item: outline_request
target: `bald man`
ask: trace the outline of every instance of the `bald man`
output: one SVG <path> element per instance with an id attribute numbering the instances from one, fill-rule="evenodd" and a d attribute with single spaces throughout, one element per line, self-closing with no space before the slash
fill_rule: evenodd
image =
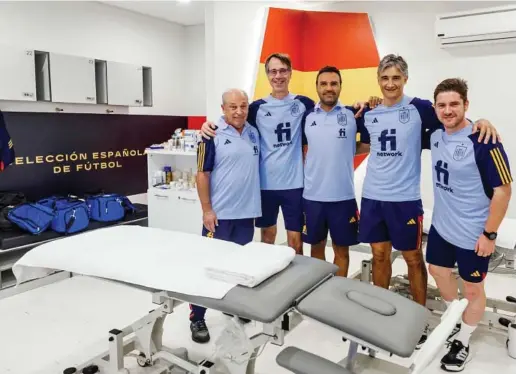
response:
<path id="1" fill-rule="evenodd" d="M 198 151 L 198 159 L 197 188 L 203 212 L 203 223 L 202 236 L 233 242 L 241 245 L 245 245 L 253 240 L 254 232 L 254 219 L 261 216 L 261 203 L 259 165 L 259 131 L 246 122 L 249 106 L 247 94 L 243 90 L 233 89 L 225 92 L 222 97 L 222 107 L 223 115 L 217 122 L 218 131 L 216 137 L 202 140 L 199 144 Z M 206 309 L 192 304 L 190 314 L 192 341 L 199 343 L 206 343 L 211 339 L 204 319 Z"/>

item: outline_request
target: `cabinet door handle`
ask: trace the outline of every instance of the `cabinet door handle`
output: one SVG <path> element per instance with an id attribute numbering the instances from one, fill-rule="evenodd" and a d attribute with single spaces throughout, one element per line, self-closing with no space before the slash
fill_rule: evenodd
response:
<path id="1" fill-rule="evenodd" d="M 164 198 L 168 199 L 168 196 L 160 195 L 155 194 L 154 196 L 158 198 Z"/>
<path id="2" fill-rule="evenodd" d="M 179 196 L 178 199 L 186 201 L 194 202 L 198 201 L 195 199 L 183 198 Z"/>

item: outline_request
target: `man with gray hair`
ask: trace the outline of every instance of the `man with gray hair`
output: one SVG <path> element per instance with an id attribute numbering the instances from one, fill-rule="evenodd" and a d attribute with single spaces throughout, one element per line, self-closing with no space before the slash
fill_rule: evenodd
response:
<path id="1" fill-rule="evenodd" d="M 261 216 L 260 180 L 259 169 L 259 157 L 260 151 L 258 130 L 246 122 L 249 108 L 248 97 L 244 91 L 239 89 L 232 89 L 225 92 L 222 96 L 222 107 L 223 115 L 217 123 L 218 128 L 217 137 L 202 140 L 199 144 L 198 151 L 198 161 L 197 188 L 203 213 L 203 221 L 202 236 L 228 241 L 243 245 L 252 241 L 254 234 L 254 219 Z M 199 343 L 206 343 L 211 339 L 205 321 L 205 308 L 199 306 L 191 305 L 190 326 L 193 341 Z"/>
<path id="2" fill-rule="evenodd" d="M 365 131 L 361 135 L 360 142 L 370 144 L 370 153 L 363 186 L 359 228 L 359 241 L 371 244 L 373 256 L 372 278 L 375 285 L 385 288 L 389 287 L 392 272 L 390 258 L 392 248 L 401 251 L 407 265 L 411 292 L 413 300 L 422 305 L 426 305 L 428 275 L 422 252 L 423 214 L 420 185 L 421 163 L 421 152 L 423 148 L 429 148 L 429 136 L 442 126 L 436 115 L 431 101 L 405 95 L 404 87 L 408 79 L 408 66 L 403 57 L 390 54 L 382 59 L 378 68 L 377 77 L 383 96 L 383 102 L 373 109 L 364 112 Z M 496 131 L 487 120 L 479 120 L 473 128 L 473 132 L 481 129 L 480 141 L 484 138 L 486 143 L 491 137 L 496 142 Z M 426 329 L 418 345 L 417 350 L 426 341 L 428 332 Z"/>

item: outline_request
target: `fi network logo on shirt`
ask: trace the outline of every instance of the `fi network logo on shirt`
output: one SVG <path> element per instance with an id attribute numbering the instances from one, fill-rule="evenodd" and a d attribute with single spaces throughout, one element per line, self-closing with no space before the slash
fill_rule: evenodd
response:
<path id="1" fill-rule="evenodd" d="M 448 185 L 449 183 L 449 178 L 448 163 L 441 160 L 438 160 L 435 165 L 434 169 L 436 173 L 436 187 L 448 192 L 453 193 L 453 189 Z"/>
<path id="2" fill-rule="evenodd" d="M 291 126 L 290 122 L 287 122 L 283 123 L 279 123 L 274 131 L 277 137 L 277 143 L 272 146 L 276 148 L 292 145 L 291 137 L 292 135 Z"/>
<path id="3" fill-rule="evenodd" d="M 380 145 L 381 151 L 377 151 L 377 156 L 382 157 L 393 157 L 402 156 L 402 152 L 397 149 L 396 129 L 386 129 L 381 132 L 378 138 Z"/>

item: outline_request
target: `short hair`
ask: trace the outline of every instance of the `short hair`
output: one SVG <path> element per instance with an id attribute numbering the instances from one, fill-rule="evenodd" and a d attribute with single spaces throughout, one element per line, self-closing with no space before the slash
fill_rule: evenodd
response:
<path id="1" fill-rule="evenodd" d="M 444 80 L 435 87 L 434 94 L 434 103 L 438 95 L 439 94 L 445 92 L 457 92 L 465 103 L 468 99 L 468 87 L 467 83 L 464 79 L 458 78 L 450 78 Z"/>
<path id="2" fill-rule="evenodd" d="M 272 58 L 275 58 L 279 60 L 288 67 L 289 70 L 293 69 L 292 68 L 292 64 L 291 59 L 289 55 L 284 53 L 274 53 L 270 55 L 266 58 L 265 65 L 265 71 L 268 72 L 269 63 Z"/>
<path id="3" fill-rule="evenodd" d="M 333 73 L 337 74 L 339 78 L 339 81 L 342 85 L 342 79 L 340 71 L 336 67 L 332 66 L 326 66 L 322 68 L 321 68 L 318 73 L 316 79 L 316 84 L 318 83 L 318 79 L 321 74 L 326 73 Z"/>
<path id="4" fill-rule="evenodd" d="M 401 56 L 393 54 L 389 54 L 382 58 L 379 64 L 377 72 L 379 77 L 383 71 L 391 67 L 395 67 L 408 79 L 408 65 L 404 58 Z"/>
<path id="5" fill-rule="evenodd" d="M 232 94 L 237 93 L 241 94 L 242 95 L 249 101 L 247 93 L 244 90 L 236 88 L 231 88 L 233 89 L 228 89 L 222 93 L 222 105 L 225 105 L 227 100 L 227 97 Z"/>

